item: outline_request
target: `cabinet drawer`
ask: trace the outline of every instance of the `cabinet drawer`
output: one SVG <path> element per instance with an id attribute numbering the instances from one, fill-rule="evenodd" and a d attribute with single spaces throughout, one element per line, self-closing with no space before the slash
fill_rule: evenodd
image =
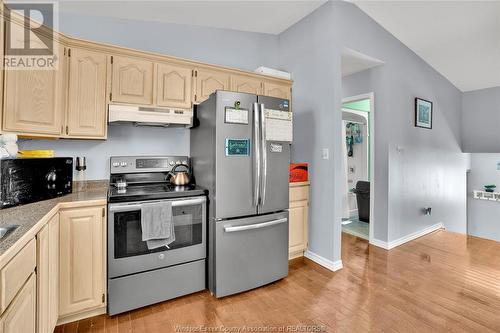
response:
<path id="1" fill-rule="evenodd" d="M 293 201 L 308 200 L 309 194 L 309 186 L 301 186 L 297 187 L 290 187 L 289 192 L 289 199 L 291 203 Z"/>
<path id="2" fill-rule="evenodd" d="M 0 295 L 0 311 L 2 314 L 34 270 L 36 266 L 36 244 L 35 239 L 32 239 L 5 267 L 0 270 L 0 284 L 1 288 Z"/>

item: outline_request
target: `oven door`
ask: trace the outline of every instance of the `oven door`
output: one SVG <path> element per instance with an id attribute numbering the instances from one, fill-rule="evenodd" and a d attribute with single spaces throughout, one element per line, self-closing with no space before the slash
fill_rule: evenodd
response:
<path id="1" fill-rule="evenodd" d="M 136 202 L 108 204 L 108 277 L 112 278 L 202 259 L 206 258 L 206 197 L 201 196 L 180 199 L 164 200 L 155 200 Z M 141 208 L 143 203 L 150 203 L 160 201 L 172 201 L 172 216 L 174 225 L 175 241 L 169 245 L 169 248 L 163 247 L 151 250 L 147 248 L 146 242 L 142 241 L 141 218 Z"/>

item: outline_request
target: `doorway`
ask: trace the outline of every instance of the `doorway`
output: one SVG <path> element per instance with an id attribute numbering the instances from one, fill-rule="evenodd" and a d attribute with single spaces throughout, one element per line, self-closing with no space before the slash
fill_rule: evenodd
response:
<path id="1" fill-rule="evenodd" d="M 373 188 L 374 162 L 374 128 L 373 124 L 374 106 L 374 93 L 360 95 L 344 98 L 342 102 L 342 143 L 343 177 L 342 232 L 370 241 L 373 235 L 373 211 L 374 193 Z"/>

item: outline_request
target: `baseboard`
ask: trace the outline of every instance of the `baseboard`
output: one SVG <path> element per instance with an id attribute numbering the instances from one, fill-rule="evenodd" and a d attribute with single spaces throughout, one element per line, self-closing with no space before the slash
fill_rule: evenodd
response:
<path id="1" fill-rule="evenodd" d="M 99 315 L 104 314 L 108 311 L 107 310 L 106 306 L 102 307 L 101 307 L 83 312 L 65 316 L 58 319 L 57 326 L 62 325 L 68 323 L 73 322 L 91 317 Z"/>
<path id="2" fill-rule="evenodd" d="M 441 222 L 434 225 L 425 228 L 421 230 L 395 240 L 390 242 L 387 242 L 376 239 L 373 238 L 369 243 L 373 245 L 388 250 L 392 249 L 406 243 L 440 229 L 444 229 L 444 224 Z"/>
<path id="3" fill-rule="evenodd" d="M 295 259 L 301 257 L 305 256 L 304 255 L 304 250 L 298 250 L 300 251 L 289 252 L 289 260 Z"/>
<path id="4" fill-rule="evenodd" d="M 332 261 L 321 256 L 309 250 L 306 250 L 304 254 L 305 257 L 328 269 L 334 272 L 343 268 L 342 260 L 334 261 Z"/>
<path id="5" fill-rule="evenodd" d="M 375 246 L 378 247 L 383 248 L 381 249 L 389 250 L 389 247 L 387 242 L 379 240 L 379 239 L 372 238 L 369 242 L 370 242 L 370 244 Z"/>

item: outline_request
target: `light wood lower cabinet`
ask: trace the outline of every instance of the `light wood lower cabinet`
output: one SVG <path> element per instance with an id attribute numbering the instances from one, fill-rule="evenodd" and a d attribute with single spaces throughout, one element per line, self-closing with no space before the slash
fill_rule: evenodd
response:
<path id="1" fill-rule="evenodd" d="M 31 274 L 35 271 L 36 265 L 36 243 L 34 239 L 32 239 L 0 270 L 0 284 L 1 288 L 0 295 L 0 313 L 6 310 L 9 305 Z"/>
<path id="2" fill-rule="evenodd" d="M 289 257 L 290 259 L 302 256 L 308 245 L 308 220 L 309 198 L 309 183 L 290 183 L 289 194 L 290 201 L 289 204 Z"/>
<path id="3" fill-rule="evenodd" d="M 106 134 L 107 122 L 106 102 L 107 58 L 106 54 L 77 48 L 71 48 L 69 59 L 68 104 L 67 113 L 65 135 L 73 137 L 105 138 Z"/>
<path id="4" fill-rule="evenodd" d="M 58 318 L 59 274 L 59 214 L 56 214 L 42 229 L 37 235 L 37 333 L 52 333 L 57 323 Z"/>
<path id="5" fill-rule="evenodd" d="M 5 333 L 18 333 L 23 332 L 30 333 L 36 331 L 36 276 L 34 272 L 14 299 L 7 310 L 2 316 L 0 320 L 0 332 Z"/>
<path id="6" fill-rule="evenodd" d="M 60 282 L 59 313 L 61 317 L 105 306 L 106 255 L 105 236 L 105 206 L 93 207 L 69 209 L 60 211 Z"/>

